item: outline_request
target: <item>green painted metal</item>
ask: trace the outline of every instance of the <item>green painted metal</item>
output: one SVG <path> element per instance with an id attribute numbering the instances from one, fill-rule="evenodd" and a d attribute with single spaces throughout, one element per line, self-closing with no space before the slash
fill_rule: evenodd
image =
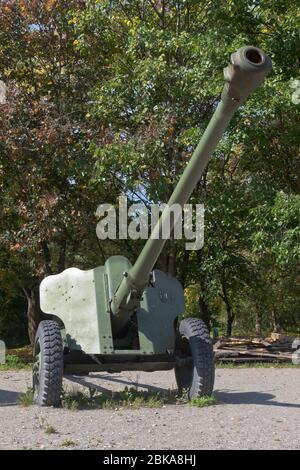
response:
<path id="1" fill-rule="evenodd" d="M 74 268 L 70 268 L 59 274 L 46 277 L 42 282 L 40 286 L 40 304 L 43 312 L 58 317 L 63 322 L 65 329 L 65 336 L 68 346 L 72 350 L 78 350 L 93 354 L 99 354 L 103 351 L 110 352 L 113 350 L 110 314 L 107 310 L 107 302 L 104 294 L 105 290 L 105 271 L 104 267 L 99 267 L 91 270 L 85 271 Z"/>
<path id="2" fill-rule="evenodd" d="M 240 49 L 231 56 L 231 63 L 224 71 L 225 84 L 220 101 L 204 134 L 171 197 L 157 224 L 134 265 L 122 256 L 111 256 L 104 265 L 87 271 L 71 268 L 59 274 L 47 277 L 42 282 L 40 288 L 41 311 L 55 316 L 63 322 L 62 334 L 65 346 L 69 348 L 71 354 L 90 355 L 95 363 L 83 364 L 79 360 L 69 359 L 74 363 L 66 362 L 67 370 L 94 370 L 154 370 L 152 367 L 170 368 L 175 339 L 175 326 L 177 318 L 184 312 L 184 300 L 183 289 L 177 280 L 158 270 L 154 270 L 154 276 L 150 277 L 154 265 L 166 241 L 160 237 L 162 225 L 169 219 L 171 206 L 176 203 L 182 205 L 186 203 L 203 172 L 209 159 L 221 138 L 235 112 L 251 92 L 257 88 L 271 69 L 271 59 L 258 48 L 248 46 Z M 113 363 L 100 363 L 103 357 L 114 358 Z M 155 355 L 159 356 L 159 361 L 154 361 Z M 152 356 L 154 365 L 148 363 Z"/>
<path id="3" fill-rule="evenodd" d="M 153 287 L 149 286 L 145 289 L 140 306 L 137 311 L 137 315 L 140 347 L 142 351 L 158 354 L 166 353 L 166 351 L 173 351 L 175 340 L 175 319 L 184 313 L 184 295 L 182 287 L 178 280 L 166 274 L 159 270 L 154 271 L 155 282 Z"/>
<path id="4" fill-rule="evenodd" d="M 108 259 L 104 266 L 87 271 L 83 271 L 76 268 L 70 268 L 59 274 L 46 277 L 42 282 L 40 288 L 41 311 L 58 317 L 64 325 L 62 332 L 64 343 L 71 350 L 77 350 L 87 354 L 160 354 L 164 354 L 173 348 L 175 331 L 174 324 L 175 319 L 184 312 L 184 299 L 183 290 L 180 283 L 175 279 L 158 270 L 155 271 L 156 285 L 146 287 L 144 292 L 137 313 L 138 349 L 120 350 L 114 346 L 111 325 L 111 316 L 109 308 L 109 301 L 113 292 L 121 281 L 123 272 L 131 267 L 130 263 L 124 256 L 113 256 Z"/>
<path id="5" fill-rule="evenodd" d="M 106 363 L 95 364 L 86 363 L 88 364 L 80 363 L 81 364 L 74 363 L 66 364 L 64 370 L 64 375 L 80 373 L 84 374 L 88 372 L 99 372 L 103 371 L 111 373 L 126 371 L 142 371 L 151 372 L 159 370 L 169 370 L 174 368 L 175 362 L 135 362 L 130 362 L 128 359 L 128 362 L 115 362 L 110 364 Z"/>
<path id="6" fill-rule="evenodd" d="M 222 93 L 221 100 L 216 109 L 207 128 L 204 133 L 159 220 L 136 262 L 123 279 L 119 287 L 112 298 L 111 309 L 113 315 L 112 322 L 113 331 L 118 332 L 127 323 L 128 319 L 139 303 L 141 295 L 149 281 L 149 275 L 166 241 L 160 237 L 162 225 L 170 219 L 170 209 L 173 204 L 178 204 L 182 206 L 186 203 L 207 165 L 209 159 L 219 142 L 235 112 L 248 96 L 252 92 L 260 85 L 272 66 L 270 58 L 262 51 L 255 47 L 247 46 L 240 49 L 231 56 L 231 62 L 224 70 L 225 85 Z"/>

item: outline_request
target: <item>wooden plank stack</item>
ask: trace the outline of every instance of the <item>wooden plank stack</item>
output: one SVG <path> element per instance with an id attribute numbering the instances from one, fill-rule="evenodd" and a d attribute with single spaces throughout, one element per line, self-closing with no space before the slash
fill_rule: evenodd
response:
<path id="1" fill-rule="evenodd" d="M 268 362 L 292 362 L 292 352 L 293 354 L 292 344 L 296 337 L 273 333 L 268 337 L 262 338 L 255 337 L 251 338 L 234 337 L 217 339 L 214 345 L 215 357 L 218 362 Z"/>
<path id="2" fill-rule="evenodd" d="M 6 355 L 15 356 L 19 359 L 20 362 L 25 363 L 32 363 L 32 347 L 29 345 L 21 348 L 9 349 L 8 350 L 7 348 Z"/>

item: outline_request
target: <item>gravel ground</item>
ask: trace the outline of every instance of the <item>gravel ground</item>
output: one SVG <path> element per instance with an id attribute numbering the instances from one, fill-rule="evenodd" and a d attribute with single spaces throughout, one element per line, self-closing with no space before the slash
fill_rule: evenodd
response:
<path id="1" fill-rule="evenodd" d="M 0 371 L 0 449 L 65 449 L 68 442 L 68 449 L 208 449 L 300 449 L 300 370 L 296 369 L 248 368 L 250 369 L 217 369 L 215 388 L 215 394 L 219 404 L 204 408 L 196 408 L 189 405 L 168 405 L 162 408 L 153 409 L 147 408 L 111 410 L 85 410 L 73 411 L 64 409 L 42 408 L 35 406 L 23 407 L 18 404 L 18 398 L 30 385 L 31 378 L 29 371 Z M 92 384 L 97 387 L 118 390 L 137 382 L 142 389 L 168 389 L 176 387 L 173 372 L 163 372 L 144 373 L 130 372 L 111 375 L 95 373 L 87 377 L 74 377 L 66 382 L 65 387 L 72 388 Z M 56 430 L 56 434 L 48 434 L 44 431 L 50 425 Z"/>

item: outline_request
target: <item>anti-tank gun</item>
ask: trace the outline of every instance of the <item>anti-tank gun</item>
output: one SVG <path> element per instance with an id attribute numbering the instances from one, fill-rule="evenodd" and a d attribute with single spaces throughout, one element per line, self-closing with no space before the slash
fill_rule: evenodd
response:
<path id="1" fill-rule="evenodd" d="M 37 331 L 34 348 L 33 383 L 35 399 L 39 405 L 59 405 L 61 396 L 63 374 L 84 373 L 95 371 L 118 372 L 124 370 L 141 370 L 148 371 L 174 369 L 179 389 L 186 389 L 190 398 L 212 394 L 214 380 L 214 357 L 209 333 L 204 323 L 196 318 L 179 319 L 184 312 L 184 299 L 183 290 L 178 280 L 167 275 L 159 270 L 152 271 L 166 241 L 161 235 L 163 225 L 175 219 L 169 216 L 172 205 L 177 204 L 184 207 L 207 165 L 208 161 L 225 131 L 233 115 L 251 93 L 260 85 L 271 68 L 271 60 L 263 51 L 255 47 L 247 46 L 240 49 L 231 56 L 231 62 L 224 70 L 225 83 L 219 103 L 203 135 L 166 206 L 139 256 L 133 266 L 125 256 L 112 256 L 102 266 L 86 271 L 75 268 L 69 268 L 59 274 L 46 277 L 40 285 L 40 298 L 41 308 L 44 313 L 51 315 L 51 319 L 42 321 Z"/>

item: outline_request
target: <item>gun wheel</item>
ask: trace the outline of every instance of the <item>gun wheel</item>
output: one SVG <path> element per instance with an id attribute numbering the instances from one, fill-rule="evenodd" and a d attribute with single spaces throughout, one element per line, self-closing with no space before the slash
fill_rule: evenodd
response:
<path id="1" fill-rule="evenodd" d="M 176 362 L 175 371 L 175 375 L 179 391 L 187 391 L 189 399 L 205 396 L 210 396 L 213 390 L 215 373 L 214 356 L 212 344 L 207 327 L 202 320 L 194 318 L 188 318 L 181 321 L 177 330 L 175 349 Z"/>
<path id="2" fill-rule="evenodd" d="M 63 345 L 59 326 L 55 321 L 47 320 L 40 323 L 36 334 L 33 353 L 33 366 L 32 370 L 34 399 L 37 404 L 41 406 L 59 406 L 61 400 L 63 373 Z"/>

